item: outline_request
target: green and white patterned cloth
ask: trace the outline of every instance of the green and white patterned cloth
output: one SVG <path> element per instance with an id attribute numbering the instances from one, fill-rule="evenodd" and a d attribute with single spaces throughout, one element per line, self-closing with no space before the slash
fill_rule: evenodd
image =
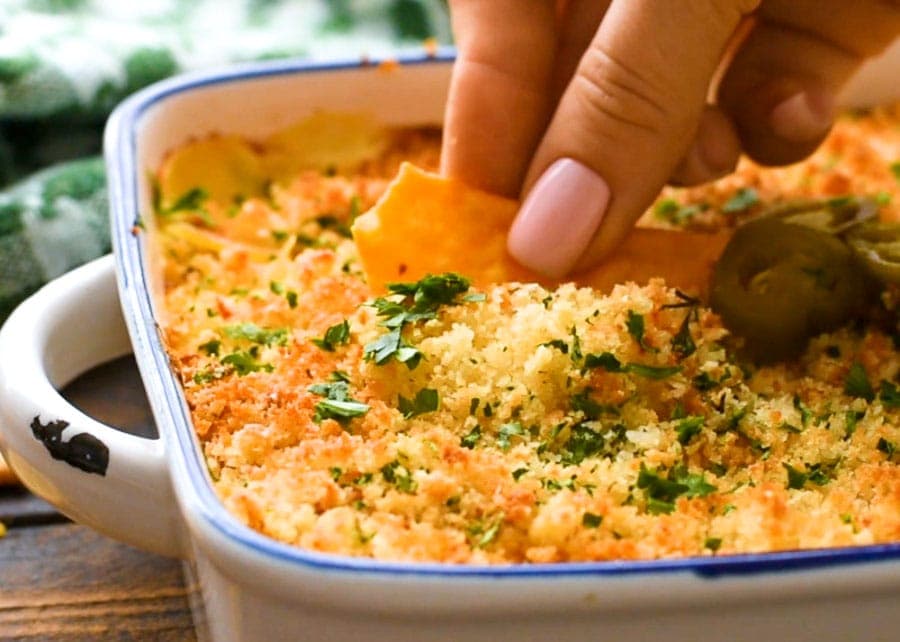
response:
<path id="1" fill-rule="evenodd" d="M 450 41 L 446 2 L 441 0 L 0 0 L 0 323 L 20 301 L 46 281 L 109 250 L 105 177 L 99 156 L 103 121 L 115 105 L 128 94 L 153 82 L 182 71 L 208 68 L 234 62 L 290 57 L 317 59 L 366 55 L 378 58 L 435 36 L 442 44 Z"/>

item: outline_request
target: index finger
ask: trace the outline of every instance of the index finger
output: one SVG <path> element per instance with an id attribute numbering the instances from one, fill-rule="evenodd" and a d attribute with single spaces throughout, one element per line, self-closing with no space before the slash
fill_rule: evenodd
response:
<path id="1" fill-rule="evenodd" d="M 556 47 L 555 4 L 550 0 L 451 0 L 452 22 L 459 55 L 454 66 L 445 118 L 441 165 L 442 173 L 490 192 L 517 197 L 529 161 L 545 129 L 551 110 L 549 86 L 551 82 Z"/>

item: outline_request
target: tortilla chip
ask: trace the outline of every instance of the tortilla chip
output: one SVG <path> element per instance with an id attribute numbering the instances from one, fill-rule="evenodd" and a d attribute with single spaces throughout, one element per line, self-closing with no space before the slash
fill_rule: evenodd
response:
<path id="1" fill-rule="evenodd" d="M 201 140 L 194 141 L 181 147 L 167 157 L 160 169 L 158 177 L 160 204 L 162 209 L 170 208 L 193 189 L 201 188 L 210 200 L 228 206 L 241 199 L 262 195 L 267 187 L 262 156 L 243 139 L 237 136 L 214 136 Z"/>
<path id="2" fill-rule="evenodd" d="M 558 284 L 528 270 L 515 262 L 506 251 L 506 235 L 519 206 L 517 201 L 487 193 L 404 163 L 396 178 L 375 206 L 355 221 L 352 231 L 369 284 L 376 290 L 383 290 L 387 283 L 417 280 L 428 274 L 458 272 L 481 286 L 508 281 L 539 282 L 551 287 Z M 669 285 L 696 294 L 705 294 L 712 267 L 730 237 L 728 233 L 705 233 L 636 228 L 626 239 L 614 256 L 590 271 L 564 279 L 607 292 L 616 284 L 631 281 L 643 283 L 654 277 L 664 277 Z"/>

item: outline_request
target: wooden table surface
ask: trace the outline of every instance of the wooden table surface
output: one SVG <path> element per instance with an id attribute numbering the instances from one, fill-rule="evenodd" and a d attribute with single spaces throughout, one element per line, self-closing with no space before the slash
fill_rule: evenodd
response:
<path id="1" fill-rule="evenodd" d="M 109 539 L 68 520 L 48 504 L 18 486 L 0 487 L 0 522 L 6 525 L 7 535 L 0 539 L 0 640 L 94 641 L 113 640 L 178 642 L 196 640 L 188 602 L 190 588 L 186 586 L 180 562 L 146 553 Z M 77 379 L 63 393 L 75 405 L 95 418 L 133 433 L 151 436 L 156 435 L 133 360 L 128 357 L 97 368 Z"/>

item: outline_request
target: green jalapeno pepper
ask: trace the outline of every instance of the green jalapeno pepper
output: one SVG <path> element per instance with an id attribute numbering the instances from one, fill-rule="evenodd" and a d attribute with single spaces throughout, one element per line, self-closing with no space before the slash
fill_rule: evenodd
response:
<path id="1" fill-rule="evenodd" d="M 838 328 L 862 310 L 869 295 L 867 279 L 852 251 L 839 237 L 809 226 L 789 222 L 783 217 L 770 216 L 751 221 L 738 228 L 714 269 L 711 290 L 711 305 L 722 317 L 725 324 L 734 334 L 744 339 L 746 353 L 757 362 L 769 362 L 793 357 L 800 353 L 811 336 Z"/>
<path id="2" fill-rule="evenodd" d="M 870 221 L 851 230 L 847 235 L 847 241 L 856 253 L 862 263 L 871 274 L 880 280 L 889 284 L 900 285 L 900 224 L 874 221 Z"/>

